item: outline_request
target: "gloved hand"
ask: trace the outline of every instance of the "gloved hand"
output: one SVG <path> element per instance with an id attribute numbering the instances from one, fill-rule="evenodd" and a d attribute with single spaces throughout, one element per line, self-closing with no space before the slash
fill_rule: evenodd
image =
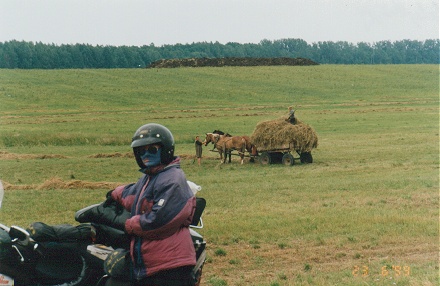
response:
<path id="1" fill-rule="evenodd" d="M 106 195 L 106 199 L 103 204 L 103 207 L 108 207 L 112 205 L 118 203 L 112 198 L 111 194 L 113 191 L 114 190 L 110 190 Z"/>
<path id="2" fill-rule="evenodd" d="M 81 211 L 80 215 L 76 215 L 75 219 L 79 222 L 84 223 L 89 222 L 109 225 L 123 230 L 125 221 L 128 216 L 129 216 L 129 212 L 125 211 L 123 206 L 111 197 L 112 191 L 107 192 L 106 197 L 107 199 L 102 203 L 97 205 L 93 205 Z"/>

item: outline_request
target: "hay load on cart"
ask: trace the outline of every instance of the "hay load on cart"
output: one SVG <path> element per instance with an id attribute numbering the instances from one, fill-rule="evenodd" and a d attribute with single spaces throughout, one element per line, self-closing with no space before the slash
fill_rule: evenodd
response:
<path id="1" fill-rule="evenodd" d="M 266 121 L 258 123 L 251 137 L 251 142 L 257 147 L 258 155 L 258 159 L 261 164 L 268 164 L 280 162 L 286 165 L 293 165 L 297 159 L 302 163 L 313 163 L 312 153 L 311 155 L 312 149 L 317 148 L 318 144 L 318 138 L 316 133 L 312 127 L 296 119 L 296 124 L 292 124 L 286 121 L 284 117 L 276 120 Z M 295 158 L 293 154 L 296 152 L 299 156 L 299 158 Z"/>

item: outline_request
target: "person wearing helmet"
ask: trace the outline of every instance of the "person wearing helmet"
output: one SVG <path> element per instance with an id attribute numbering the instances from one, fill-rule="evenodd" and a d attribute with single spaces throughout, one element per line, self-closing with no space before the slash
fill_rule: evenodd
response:
<path id="1" fill-rule="evenodd" d="M 183 171 L 180 167 L 180 158 L 174 156 L 175 145 L 173 136 L 169 129 L 159 124 L 149 123 L 140 127 L 133 136 L 131 145 L 137 162 L 143 175 L 136 183 L 118 187 L 109 193 L 110 199 L 117 201 L 126 209 L 131 212 L 131 217 L 125 222 L 125 231 L 131 238 L 130 252 L 132 265 L 131 277 L 134 285 L 191 285 L 191 271 L 196 262 L 196 254 L 190 234 L 189 227 L 194 213 L 196 202 L 194 195 L 189 186 Z"/>

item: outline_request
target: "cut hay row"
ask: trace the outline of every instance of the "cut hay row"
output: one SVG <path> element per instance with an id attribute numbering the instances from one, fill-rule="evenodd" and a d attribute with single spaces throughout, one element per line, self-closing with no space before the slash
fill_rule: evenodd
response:
<path id="1" fill-rule="evenodd" d="M 123 183 L 109 182 L 90 182 L 78 180 L 63 181 L 62 179 L 54 177 L 48 180 L 39 185 L 34 184 L 28 185 L 13 185 L 7 182 L 3 181 L 4 188 L 7 190 L 47 190 L 70 189 L 88 189 L 92 190 L 99 189 L 112 189 L 120 185 L 123 185 Z"/>
<path id="2" fill-rule="evenodd" d="M 7 160 L 26 159 L 30 160 L 31 159 L 68 159 L 69 157 L 63 155 L 55 154 L 43 154 L 39 155 L 33 154 L 19 154 L 11 153 L 3 151 L 0 151 L 0 159 L 3 160 Z M 96 154 L 87 156 L 87 158 L 134 158 L 134 156 L 132 152 L 121 153 L 119 152 L 114 152 L 116 153 L 111 153 L 107 154 L 101 153 Z"/>
<path id="3" fill-rule="evenodd" d="M 88 156 L 88 158 L 134 158 L 134 156 L 132 152 L 128 152 L 124 153 L 115 152 L 115 153 L 108 154 L 100 153 Z"/>
<path id="4" fill-rule="evenodd" d="M 52 154 L 43 154 L 39 155 L 31 154 L 16 154 L 3 151 L 0 151 L 0 159 L 3 160 L 7 160 L 26 159 L 65 159 L 69 157 L 67 157 L 62 155 Z"/>
<path id="5" fill-rule="evenodd" d="M 256 146 L 258 151 L 263 151 L 284 149 L 288 149 L 296 151 L 299 153 L 310 152 L 313 148 L 317 148 L 318 144 L 318 138 L 316 133 L 313 128 L 297 119 L 295 125 L 288 122 L 283 117 L 278 119 L 269 121 L 265 121 L 258 123 L 251 137 L 252 143 Z"/>

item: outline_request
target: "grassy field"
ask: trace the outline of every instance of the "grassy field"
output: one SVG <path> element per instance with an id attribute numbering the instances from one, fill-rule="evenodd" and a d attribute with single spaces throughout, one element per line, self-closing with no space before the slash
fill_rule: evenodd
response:
<path id="1" fill-rule="evenodd" d="M 144 123 L 157 122 L 169 127 L 176 139 L 176 153 L 182 157 L 182 166 L 188 179 L 200 184 L 208 205 L 204 217 L 205 228 L 201 232 L 208 242 L 208 260 L 204 270 L 203 285 L 262 285 L 439 285 L 439 67 L 435 65 L 392 65 L 356 66 L 322 65 L 307 67 L 284 67 L 88 70 L 0 70 L 0 178 L 6 185 L 5 197 L 0 214 L 0 223 L 26 226 L 35 220 L 50 223 L 75 223 L 73 217 L 75 210 L 102 200 L 108 190 L 121 183 L 133 182 L 140 177 L 129 146 L 134 131 Z M 288 105 L 294 105 L 297 117 L 314 128 L 319 138 L 319 147 L 312 152 L 314 164 L 297 164 L 291 167 L 276 164 L 264 166 L 246 160 L 243 166 L 235 156 L 231 164 L 220 164 L 217 154 L 209 151 L 212 147 L 204 147 L 201 168 L 194 161 L 194 136 L 220 129 L 235 135 L 251 135 L 258 122 L 286 116 Z"/>

